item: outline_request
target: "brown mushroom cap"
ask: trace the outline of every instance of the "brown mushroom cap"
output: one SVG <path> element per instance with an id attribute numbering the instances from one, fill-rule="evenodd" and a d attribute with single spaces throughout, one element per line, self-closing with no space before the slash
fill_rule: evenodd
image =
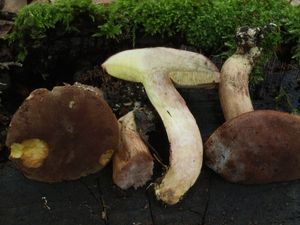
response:
<path id="1" fill-rule="evenodd" d="M 40 166 L 36 168 L 26 166 L 22 158 L 16 159 L 12 159 L 28 178 L 48 182 L 56 182 L 64 180 L 72 180 L 98 171 L 107 164 L 111 157 L 114 150 L 118 149 L 119 139 L 119 131 L 117 119 L 107 104 L 98 93 L 87 89 L 75 86 L 63 86 L 56 87 L 51 91 L 44 89 L 37 89 L 27 98 L 12 118 L 6 141 L 6 145 L 10 147 L 15 143 L 21 143 L 27 140 L 33 140 L 37 139 L 45 142 L 48 147 L 48 155 Z"/>
<path id="2" fill-rule="evenodd" d="M 243 114 L 225 123 L 215 131 L 205 144 L 205 151 L 206 164 L 215 171 L 231 182 L 252 183 L 264 183 L 288 181 L 300 178 L 300 117 L 286 113 L 267 110 L 259 110 Z"/>

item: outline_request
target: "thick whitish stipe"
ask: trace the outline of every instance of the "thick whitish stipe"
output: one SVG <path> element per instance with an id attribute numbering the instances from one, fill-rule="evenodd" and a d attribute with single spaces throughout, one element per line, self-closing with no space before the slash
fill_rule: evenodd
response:
<path id="1" fill-rule="evenodd" d="M 168 138 L 171 144 L 170 149 L 170 166 L 163 178 L 161 182 L 155 185 L 155 191 L 157 198 L 169 204 L 176 204 L 186 192 L 195 182 L 199 175 L 202 167 L 203 151 L 202 141 L 199 129 L 193 116 L 187 107 L 185 102 L 174 87 L 171 85 L 171 81 L 168 76 L 161 75 L 153 76 L 153 79 L 144 82 L 145 89 L 150 100 L 162 119 L 165 126 Z M 158 83 L 161 85 L 154 85 L 154 83 Z"/>
<path id="2" fill-rule="evenodd" d="M 226 121 L 227 121 L 240 115 L 247 112 L 253 111 L 253 107 L 249 91 L 249 75 L 253 67 L 254 59 L 260 55 L 260 50 L 256 47 L 254 47 L 246 53 L 240 53 L 239 51 L 226 60 L 226 61 L 222 67 L 219 87 L 219 91 L 220 101 L 224 115 Z"/>

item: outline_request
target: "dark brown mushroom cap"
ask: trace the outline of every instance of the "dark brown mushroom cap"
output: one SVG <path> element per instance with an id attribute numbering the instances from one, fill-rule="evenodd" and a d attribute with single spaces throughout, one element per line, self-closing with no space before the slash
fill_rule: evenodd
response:
<path id="1" fill-rule="evenodd" d="M 286 181 L 300 178 L 300 117 L 286 113 L 267 110 L 259 110 L 243 114 L 225 123 L 214 132 L 205 144 L 205 161 L 207 165 L 226 179 L 232 182 L 249 183 L 265 183 Z"/>
<path id="2" fill-rule="evenodd" d="M 20 143 L 25 140 L 34 139 L 39 139 L 47 143 L 49 150 L 48 156 L 39 168 L 28 168 L 24 166 L 21 159 L 14 160 L 17 165 L 24 173 L 28 177 L 36 180 L 48 182 L 56 182 L 64 180 L 72 180 L 99 171 L 110 159 L 113 151 L 118 148 L 119 140 L 119 131 L 117 119 L 108 105 L 97 93 L 80 87 L 72 86 L 55 87 L 51 92 L 45 89 L 37 89 L 27 98 L 12 118 L 6 141 L 6 145 L 10 147 L 14 143 Z"/>

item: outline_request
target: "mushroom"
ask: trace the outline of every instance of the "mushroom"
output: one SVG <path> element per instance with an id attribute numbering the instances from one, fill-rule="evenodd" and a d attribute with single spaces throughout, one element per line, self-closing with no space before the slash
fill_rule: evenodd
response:
<path id="1" fill-rule="evenodd" d="M 136 189 L 137 188 L 144 185 L 148 181 L 150 180 L 153 173 L 153 168 L 154 164 L 152 155 L 149 151 L 148 147 L 144 142 L 139 134 L 137 126 L 135 119 L 134 110 L 128 113 L 119 119 L 120 137 L 120 147 L 115 153 L 113 157 L 113 177 L 114 183 L 124 190 L 132 186 Z"/>
<path id="2" fill-rule="evenodd" d="M 172 82 L 176 84 L 187 86 L 193 86 L 218 82 L 219 77 L 219 73 L 215 65 L 206 58 L 200 54 L 175 49 L 158 47 L 159 48 L 147 48 L 123 51 L 111 57 L 103 63 L 102 67 L 112 76 L 134 82 L 141 82 L 145 89 L 147 95 L 160 116 L 166 129 L 167 134 L 170 144 L 170 166 L 160 182 L 155 184 L 155 193 L 157 198 L 168 204 L 176 204 L 195 182 L 199 175 L 202 167 L 203 149 L 201 136 L 196 122 L 193 116 L 187 107 L 185 102 L 175 88 Z"/>
<path id="3" fill-rule="evenodd" d="M 253 64 L 253 56 L 258 56 L 252 52 L 260 52 L 255 45 L 262 36 L 265 29 L 256 28 L 252 29 L 242 28 L 237 31 L 238 48 L 237 52 L 226 61 L 221 71 L 220 92 L 221 105 L 225 116 L 226 122 L 211 135 L 204 145 L 205 159 L 206 164 L 216 172 L 231 182 L 250 183 L 265 183 L 291 180 L 300 178 L 300 144 L 299 140 L 300 130 L 300 118 L 296 116 L 285 113 L 268 110 L 263 110 L 253 111 L 248 89 L 248 75 Z"/>
<path id="4" fill-rule="evenodd" d="M 59 86 L 50 91 L 44 88 L 33 91 L 23 103 L 14 115 L 11 121 L 6 141 L 6 145 L 11 149 L 10 158 L 23 172 L 25 176 L 31 179 L 47 182 L 57 182 L 65 180 L 73 180 L 98 171 L 108 163 L 119 144 L 119 131 L 117 119 L 99 93 L 83 86 Z"/>
<path id="5" fill-rule="evenodd" d="M 227 180 L 232 182 L 249 183 L 266 183 L 293 180 L 300 178 L 300 117 L 286 113 L 269 110 L 259 110 L 251 112 L 245 113 L 225 123 L 215 131 L 205 144 L 205 163 L 216 172 L 221 175 Z"/>

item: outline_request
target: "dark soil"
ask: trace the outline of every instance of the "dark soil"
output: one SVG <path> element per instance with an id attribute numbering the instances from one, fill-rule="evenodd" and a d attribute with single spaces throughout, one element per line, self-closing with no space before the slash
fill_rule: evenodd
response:
<path id="1" fill-rule="evenodd" d="M 205 166 L 197 182 L 178 205 L 168 207 L 157 201 L 154 196 L 151 184 L 137 190 L 130 189 L 124 192 L 112 183 L 111 165 L 98 173 L 76 181 L 53 184 L 47 184 L 28 180 L 20 173 L 8 159 L 9 150 L 4 146 L 6 133 L 11 117 L 18 107 L 33 89 L 41 87 L 51 88 L 64 82 L 71 83 L 78 81 L 96 86 L 107 85 L 99 66 L 101 62 L 111 54 L 130 47 L 123 44 L 118 47 L 81 37 L 67 37 L 46 46 L 29 56 L 22 68 L 16 67 L 11 67 L 7 70 L 0 70 L 0 78 L 8 84 L 2 89 L 0 111 L 0 225 L 35 225 L 39 224 L 74 225 L 193 225 L 296 225 L 300 224 L 300 181 L 262 185 L 242 185 L 232 184 L 225 181 Z M 284 64 L 275 60 L 266 65 L 265 71 L 266 77 L 262 83 L 251 87 L 251 94 L 256 108 L 272 109 L 286 111 L 300 110 L 300 68 L 292 63 Z M 204 141 L 224 121 L 218 98 L 218 89 L 179 89 L 199 124 L 201 132 Z M 158 131 L 150 135 L 149 142 L 166 161 L 168 149 L 165 134 L 158 126 Z M 5 44 L 1 43 L 0 57 L 1 62 L 14 60 L 13 54 L 6 48 Z M 136 91 L 137 86 L 133 85 L 129 90 L 123 90 L 126 84 L 113 80 L 114 88 L 119 90 L 118 94 Z M 145 96 L 134 94 L 132 98 L 123 101 L 140 101 L 148 103 Z M 153 181 L 160 176 L 161 167 L 157 162 Z M 176 45 L 163 41 L 155 44 L 180 48 L 184 46 Z M 115 113 L 120 116 L 129 108 L 115 108 Z M 150 40 L 139 41 L 139 47 L 152 45 Z M 115 96 L 110 96 L 113 102 Z"/>

